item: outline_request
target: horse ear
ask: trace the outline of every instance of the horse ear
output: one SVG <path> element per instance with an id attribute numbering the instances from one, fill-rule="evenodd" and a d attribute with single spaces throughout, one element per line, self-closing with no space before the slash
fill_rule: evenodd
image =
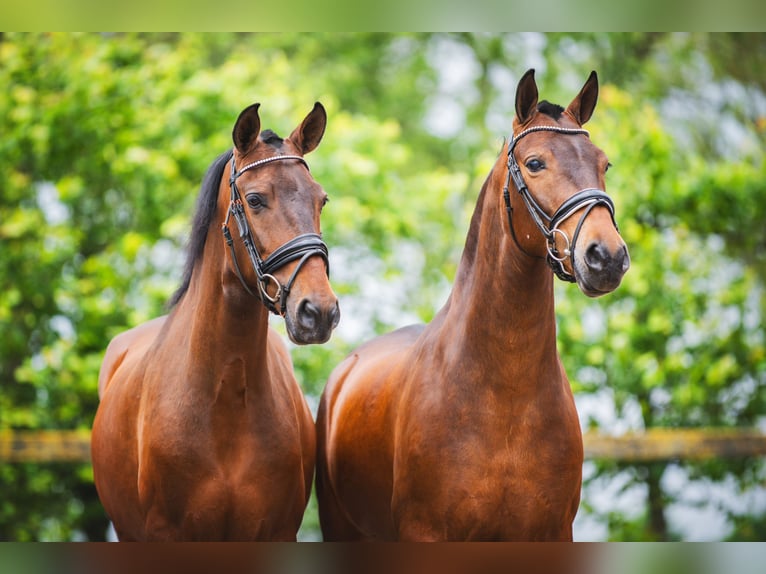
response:
<path id="1" fill-rule="evenodd" d="M 580 92 L 570 104 L 567 110 L 575 119 L 580 125 L 585 124 L 591 117 L 596 105 L 598 97 L 598 80 L 596 71 L 592 71 L 589 77 Z"/>
<path id="2" fill-rule="evenodd" d="M 300 125 L 292 133 L 289 138 L 301 151 L 301 153 L 306 154 L 314 150 L 320 142 L 323 136 L 326 127 L 327 117 L 325 109 L 320 102 L 316 102 L 313 108 Z"/>
<path id="3" fill-rule="evenodd" d="M 519 124 L 524 124 L 530 119 L 535 110 L 538 99 L 538 89 L 534 77 L 535 69 L 529 69 L 520 80 L 517 88 L 515 105 L 517 118 Z"/>
<path id="4" fill-rule="evenodd" d="M 233 129 L 232 136 L 235 147 L 240 154 L 244 155 L 251 151 L 255 145 L 260 131 L 260 120 L 258 112 L 260 104 L 256 103 L 244 109 L 240 114 Z"/>

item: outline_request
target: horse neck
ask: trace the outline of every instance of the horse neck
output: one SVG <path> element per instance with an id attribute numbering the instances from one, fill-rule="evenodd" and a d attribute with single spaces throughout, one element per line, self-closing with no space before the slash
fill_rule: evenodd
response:
<path id="1" fill-rule="evenodd" d="M 189 360 L 201 366 L 204 372 L 215 371 L 225 367 L 233 361 L 242 361 L 249 379 L 263 379 L 269 366 L 267 360 L 268 312 L 260 300 L 245 291 L 235 274 L 223 265 L 227 257 L 219 227 L 212 225 L 205 243 L 204 253 L 195 266 L 188 291 L 179 303 L 174 319 L 180 329 L 186 329 L 189 337 Z"/>
<path id="2" fill-rule="evenodd" d="M 502 193 L 501 171 L 496 168 L 483 187 L 471 223 L 466 244 L 449 301 L 445 308 L 444 321 L 448 328 L 442 330 L 446 337 L 460 337 L 456 352 L 464 355 L 460 360 L 475 360 L 490 372 L 502 367 L 503 373 L 515 365 L 521 371 L 539 368 L 558 368 L 553 285 L 553 276 L 545 261 L 522 252 L 510 234 Z M 526 211 L 514 209 L 515 218 L 527 217 Z"/>

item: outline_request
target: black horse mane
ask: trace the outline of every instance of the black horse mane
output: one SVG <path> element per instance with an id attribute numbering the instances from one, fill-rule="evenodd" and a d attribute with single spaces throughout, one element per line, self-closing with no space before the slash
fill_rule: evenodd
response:
<path id="1" fill-rule="evenodd" d="M 557 104 L 552 103 L 546 100 L 544 100 L 538 103 L 537 108 L 538 112 L 548 115 L 554 119 L 558 119 L 564 111 L 563 107 Z"/>
<path id="2" fill-rule="evenodd" d="M 234 150 L 230 149 L 219 156 L 209 167 L 202 181 L 187 247 L 187 256 L 181 284 L 166 304 L 168 309 L 174 307 L 188 290 L 194 266 L 203 253 L 208 230 L 216 213 L 219 185 L 226 165 L 232 158 Z M 264 142 L 278 149 L 282 146 L 284 140 L 269 128 L 260 133 L 259 139 Z"/>
<path id="3" fill-rule="evenodd" d="M 202 256 L 208 231 L 216 212 L 219 186 L 226 164 L 230 161 L 234 150 L 228 150 L 217 158 L 208 169 L 202 181 L 200 193 L 198 197 L 187 248 L 187 256 L 181 284 L 172 296 L 168 302 L 167 307 L 171 308 L 177 304 L 189 288 L 193 269 L 198 259 Z"/>
<path id="4" fill-rule="evenodd" d="M 463 260 L 467 264 L 468 268 L 472 267 L 474 263 L 478 246 L 479 232 L 484 204 L 484 200 L 489 184 L 491 176 L 491 171 L 482 185 L 476 205 L 470 223 L 461 259 L 461 268 Z"/>

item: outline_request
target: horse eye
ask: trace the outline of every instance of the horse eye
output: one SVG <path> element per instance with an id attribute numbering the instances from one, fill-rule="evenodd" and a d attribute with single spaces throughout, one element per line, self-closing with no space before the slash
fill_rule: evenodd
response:
<path id="1" fill-rule="evenodd" d="M 246 200 L 249 206 L 254 209 L 260 209 L 266 206 L 264 198 L 260 195 L 255 193 L 251 193 L 246 196 Z"/>
<path id="2" fill-rule="evenodd" d="M 610 162 L 608 162 L 605 169 L 605 173 L 609 171 L 609 169 L 614 165 Z"/>
<path id="3" fill-rule="evenodd" d="M 325 196 L 323 199 L 321 206 L 322 208 L 325 207 L 330 200 L 329 197 Z"/>
<path id="4" fill-rule="evenodd" d="M 544 163 L 538 159 L 532 159 L 527 161 L 525 165 L 530 172 L 537 172 L 541 170 L 545 167 Z"/>

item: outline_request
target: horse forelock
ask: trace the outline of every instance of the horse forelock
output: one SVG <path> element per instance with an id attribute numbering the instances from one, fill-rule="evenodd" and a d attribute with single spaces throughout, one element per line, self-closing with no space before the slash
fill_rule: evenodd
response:
<path id="1" fill-rule="evenodd" d="M 545 100 L 542 101 L 537 104 L 537 111 L 544 114 L 549 116 L 555 120 L 559 119 L 564 111 L 565 111 L 563 107 L 557 104 Z"/>
<path id="2" fill-rule="evenodd" d="M 275 147 L 280 147 L 283 143 L 284 140 L 280 136 L 270 129 L 267 129 L 260 133 L 260 137 L 261 141 L 267 144 L 271 145 Z"/>
<path id="3" fill-rule="evenodd" d="M 216 213 L 221 179 L 226 166 L 233 154 L 233 150 L 228 150 L 219 156 L 209 167 L 202 182 L 190 233 L 187 245 L 187 257 L 181 284 L 168 302 L 167 307 L 171 308 L 179 302 L 189 287 L 193 270 L 198 259 L 202 256 L 208 231 Z"/>

